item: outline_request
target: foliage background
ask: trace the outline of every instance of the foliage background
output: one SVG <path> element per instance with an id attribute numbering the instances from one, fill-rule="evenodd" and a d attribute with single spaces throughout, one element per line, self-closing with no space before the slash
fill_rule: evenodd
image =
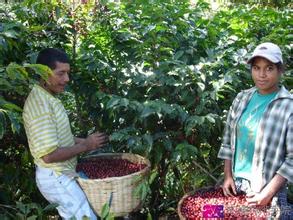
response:
<path id="1" fill-rule="evenodd" d="M 222 162 L 216 158 L 220 143 L 227 110 L 236 94 L 252 85 L 246 60 L 255 46 L 261 42 L 271 41 L 280 45 L 286 65 L 286 72 L 283 77 L 283 82 L 292 92 L 292 10 L 286 2 L 282 5 L 233 4 L 221 7 L 219 11 L 212 11 L 209 4 L 203 1 L 192 4 L 188 1 L 155 0 L 151 1 L 123 1 L 119 3 L 86 1 L 78 4 L 27 0 L 22 3 L 0 7 L 0 136 L 1 140 L 0 159 L 0 218 L 30 217 L 35 218 L 54 214 L 53 207 L 49 207 L 36 188 L 34 181 L 34 167 L 28 148 L 21 117 L 24 100 L 34 82 L 40 77 L 46 77 L 46 70 L 27 64 L 35 62 L 37 52 L 44 47 L 52 47 L 63 48 L 72 58 L 72 70 L 71 81 L 66 93 L 60 96 L 69 114 L 74 134 L 78 136 L 84 136 L 96 130 L 104 131 L 111 135 L 111 142 L 103 151 L 138 153 L 150 159 L 152 164 L 152 170 L 148 185 L 143 185 L 137 190 L 147 198 L 139 217 L 148 215 L 155 219 L 163 215 L 171 215 L 175 213 L 177 203 L 184 194 L 199 187 L 219 183 L 222 175 Z"/>

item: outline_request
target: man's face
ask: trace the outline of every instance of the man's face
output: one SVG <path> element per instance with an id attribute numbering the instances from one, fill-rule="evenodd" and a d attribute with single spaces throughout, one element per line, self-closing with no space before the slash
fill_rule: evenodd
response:
<path id="1" fill-rule="evenodd" d="M 70 65 L 67 63 L 56 62 L 56 66 L 55 69 L 51 70 L 53 71 L 53 75 L 51 76 L 49 76 L 48 80 L 46 83 L 46 88 L 49 92 L 53 94 L 57 94 L 63 92 L 65 88 L 65 87 L 69 81 L 69 79 Z"/>

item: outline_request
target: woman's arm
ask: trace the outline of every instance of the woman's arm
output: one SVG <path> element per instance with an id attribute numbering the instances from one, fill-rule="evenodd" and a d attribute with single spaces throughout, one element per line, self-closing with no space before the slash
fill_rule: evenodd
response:
<path id="1" fill-rule="evenodd" d="M 271 200 L 284 185 L 286 184 L 287 180 L 287 179 L 282 176 L 278 174 L 276 174 L 273 178 L 260 193 L 256 193 L 252 192 L 247 194 L 247 199 L 248 205 L 253 206 L 259 205 L 262 206 L 268 205 L 271 201 Z"/>
<path id="2" fill-rule="evenodd" d="M 232 173 L 232 165 L 231 160 L 226 159 L 224 163 L 224 182 L 222 188 L 223 188 L 223 192 L 225 196 L 235 196 L 237 194 L 235 185 Z"/>

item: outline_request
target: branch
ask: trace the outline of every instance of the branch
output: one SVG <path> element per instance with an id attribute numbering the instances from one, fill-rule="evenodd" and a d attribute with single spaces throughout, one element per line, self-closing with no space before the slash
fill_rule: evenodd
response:
<path id="1" fill-rule="evenodd" d="M 219 180 L 215 177 L 203 167 L 201 165 L 194 161 L 191 162 L 195 165 L 195 166 L 199 168 L 210 177 L 217 183 L 218 181 Z"/>

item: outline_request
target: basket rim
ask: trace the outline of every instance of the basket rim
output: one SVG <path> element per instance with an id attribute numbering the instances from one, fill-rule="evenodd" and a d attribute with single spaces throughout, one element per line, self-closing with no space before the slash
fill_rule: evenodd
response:
<path id="1" fill-rule="evenodd" d="M 222 187 L 212 186 L 206 186 L 208 187 L 203 187 L 196 189 L 193 190 L 189 192 L 185 193 L 179 201 L 177 207 L 177 213 L 180 219 L 182 220 L 186 220 L 187 218 L 181 214 L 181 208 L 182 204 L 185 199 L 186 198 L 191 195 L 192 195 L 197 192 L 201 190 L 204 190 L 217 189 Z"/>
<path id="2" fill-rule="evenodd" d="M 116 177 L 109 177 L 101 179 L 85 179 L 78 176 L 77 179 L 78 181 L 91 182 L 103 182 L 116 181 L 128 178 L 133 178 L 134 176 L 138 176 L 139 174 L 146 173 L 150 170 L 151 166 L 151 165 L 150 161 L 146 158 L 140 155 L 131 153 L 98 153 L 100 154 L 93 155 L 89 155 L 84 157 L 83 159 L 94 158 L 98 157 L 113 156 L 124 156 L 122 155 L 129 156 L 134 156 L 139 158 L 143 160 L 143 161 L 147 166 L 143 169 L 133 173 L 127 175 Z M 127 159 L 126 157 L 125 159 Z"/>

